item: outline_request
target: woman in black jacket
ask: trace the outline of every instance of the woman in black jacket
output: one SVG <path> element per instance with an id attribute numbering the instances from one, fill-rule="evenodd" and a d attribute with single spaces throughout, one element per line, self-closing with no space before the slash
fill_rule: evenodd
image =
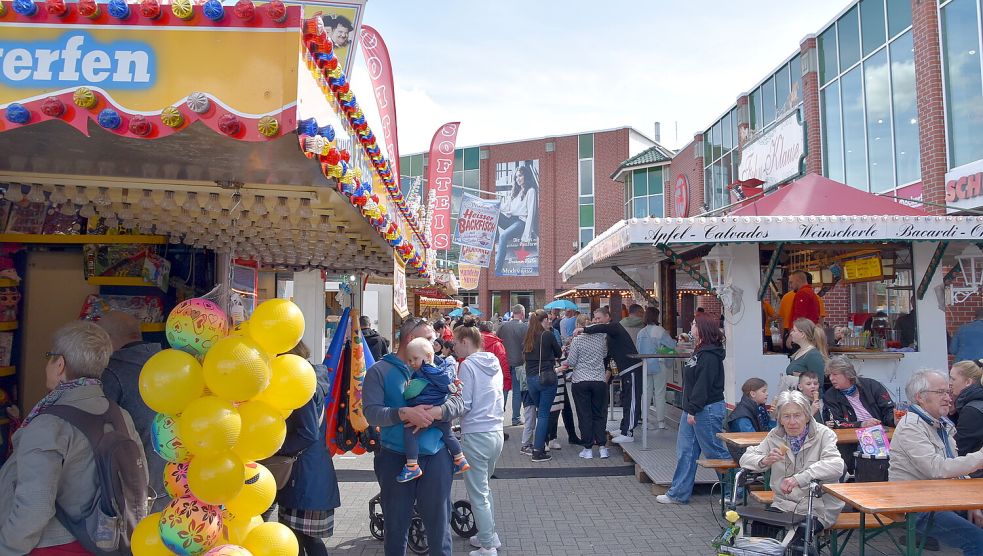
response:
<path id="1" fill-rule="evenodd" d="M 731 455 L 716 434 L 722 432 L 726 407 L 724 401 L 724 358 L 723 337 L 718 320 L 706 315 L 696 315 L 691 331 L 696 347 L 695 353 L 686 363 L 683 370 L 683 412 L 677 436 L 677 463 L 671 487 L 667 493 L 657 497 L 657 502 L 665 504 L 679 504 L 688 503 L 694 485 L 698 459 L 702 456 L 709 459 L 728 459 Z"/>
<path id="2" fill-rule="evenodd" d="M 853 364 L 845 356 L 835 356 L 826 363 L 826 373 L 832 385 L 823 395 L 824 406 L 824 421 L 832 428 L 857 428 L 874 426 L 880 424 L 890 428 L 895 426 L 894 403 L 887 389 L 879 382 L 873 379 L 858 376 Z M 855 409 L 854 403 L 858 403 L 863 409 Z"/>
<path id="3" fill-rule="evenodd" d="M 952 417 L 956 422 L 956 430 L 955 437 L 959 457 L 983 449 L 983 386 L 980 381 L 983 376 L 983 360 L 957 362 L 950 370 L 950 384 L 956 413 Z M 978 477 L 983 476 L 983 471 L 978 471 L 972 475 Z"/>
<path id="4" fill-rule="evenodd" d="M 528 392 L 537 410 L 537 415 L 532 458 L 533 462 L 548 462 L 552 458 L 545 450 L 549 421 L 550 410 L 557 390 L 557 377 L 554 365 L 561 354 L 561 347 L 554 335 L 546 311 L 538 310 L 531 314 L 527 333 L 523 344 L 525 360 Z"/>

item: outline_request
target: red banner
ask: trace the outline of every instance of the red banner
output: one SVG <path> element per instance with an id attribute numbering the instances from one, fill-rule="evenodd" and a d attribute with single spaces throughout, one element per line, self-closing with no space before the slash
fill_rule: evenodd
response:
<path id="1" fill-rule="evenodd" d="M 434 197 L 434 209 L 431 226 L 431 245 L 438 250 L 448 250 L 451 246 L 451 199 L 455 152 L 456 137 L 460 122 L 446 123 L 438 129 L 432 140 L 429 157 L 428 170 L 428 184 L 429 190 Z"/>
<path id="2" fill-rule="evenodd" d="M 382 137 L 398 183 L 400 184 L 398 139 L 397 134 L 397 118 L 394 94 L 395 94 L 391 61 L 387 47 L 378 32 L 371 26 L 363 25 L 360 34 L 360 41 L 382 121 Z"/>

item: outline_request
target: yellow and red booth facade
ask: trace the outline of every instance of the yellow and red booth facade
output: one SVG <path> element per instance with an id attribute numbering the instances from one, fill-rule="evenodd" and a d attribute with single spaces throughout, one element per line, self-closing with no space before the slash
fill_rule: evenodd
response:
<path id="1" fill-rule="evenodd" d="M 155 0 L 132 3 L 125 2 L 0 0 L 0 137 L 8 133 L 13 140 L 25 136 L 35 140 L 32 156 L 44 143 L 43 134 L 59 133 L 58 148 L 65 144 L 65 132 L 53 129 L 56 121 L 79 131 L 78 142 L 90 141 L 89 151 L 110 160 L 116 144 L 131 158 L 141 148 L 161 166 L 162 149 L 146 148 L 118 140 L 156 140 L 185 135 L 189 144 L 207 149 L 184 149 L 179 155 L 192 160 L 213 183 L 239 178 L 247 183 L 335 187 L 412 270 L 427 274 L 426 242 L 367 123 L 318 16 L 305 20 L 302 13 L 312 6 L 245 0 L 227 6 L 216 0 L 201 3 L 181 0 L 165 4 Z M 296 133 L 296 161 L 280 146 Z M 137 176 L 119 170 L 113 177 L 174 178 L 163 174 Z M 235 156 L 242 160 L 243 172 L 235 177 Z M 63 174 L 82 174 L 77 164 Z M 215 154 L 228 152 L 227 160 L 214 160 Z M 255 147 L 234 147 L 229 139 Z M 32 171 L 9 163 L 9 170 Z M 202 133 L 202 125 L 212 132 L 210 139 Z M 212 168 L 224 165 L 226 176 Z"/>

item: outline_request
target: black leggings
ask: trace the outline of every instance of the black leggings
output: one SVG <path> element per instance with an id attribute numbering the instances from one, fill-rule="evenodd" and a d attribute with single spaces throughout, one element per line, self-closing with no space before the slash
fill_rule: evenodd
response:
<path id="1" fill-rule="evenodd" d="M 323 539 L 313 537 L 297 531 L 293 530 L 298 540 L 299 548 L 299 552 L 298 556 L 329 556 Z"/>

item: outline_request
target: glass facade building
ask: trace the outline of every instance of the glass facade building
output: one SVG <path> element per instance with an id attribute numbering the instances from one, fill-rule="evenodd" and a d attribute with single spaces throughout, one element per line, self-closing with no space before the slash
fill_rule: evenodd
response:
<path id="1" fill-rule="evenodd" d="M 979 131 L 983 125 L 983 53 L 981 42 L 981 20 L 983 8 L 979 0 L 952 0 L 940 4 L 940 21 L 944 90 L 946 109 L 948 160 L 950 168 L 983 159 L 983 134 Z"/>

